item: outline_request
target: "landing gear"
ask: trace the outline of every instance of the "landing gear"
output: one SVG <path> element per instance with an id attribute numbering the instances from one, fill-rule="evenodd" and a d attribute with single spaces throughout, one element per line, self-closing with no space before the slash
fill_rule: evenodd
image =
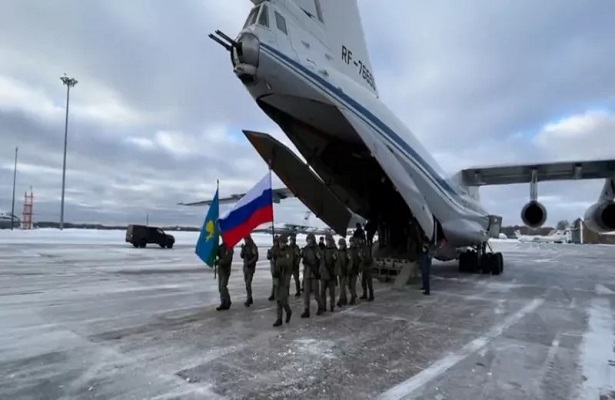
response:
<path id="1" fill-rule="evenodd" d="M 502 273 L 504 265 L 503 260 L 503 255 L 499 252 L 487 251 L 487 242 L 476 248 L 467 250 L 459 255 L 459 271 L 462 272 L 498 275 Z"/>

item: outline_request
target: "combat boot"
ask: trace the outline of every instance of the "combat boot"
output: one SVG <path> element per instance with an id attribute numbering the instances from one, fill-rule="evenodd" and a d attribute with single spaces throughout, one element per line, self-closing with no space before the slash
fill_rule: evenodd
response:
<path id="1" fill-rule="evenodd" d="M 355 305 L 356 303 L 356 297 L 351 297 L 351 301 L 350 299 L 349 305 Z"/>
<path id="2" fill-rule="evenodd" d="M 300 317 L 303 318 L 309 318 L 310 316 L 310 312 L 309 310 L 305 310 L 301 315 Z"/>
<path id="3" fill-rule="evenodd" d="M 370 291 L 370 292 L 369 296 L 368 301 L 370 301 L 370 302 L 374 300 L 374 295 L 373 291 Z"/>
<path id="4" fill-rule="evenodd" d="M 253 304 L 253 300 L 252 297 L 249 297 L 244 304 L 247 308 L 248 307 L 252 304 Z"/>
<path id="5" fill-rule="evenodd" d="M 275 296 L 273 295 L 272 295 L 267 299 L 270 301 L 274 301 L 275 300 Z"/>
<path id="6" fill-rule="evenodd" d="M 326 310 L 322 308 L 319 308 L 316 315 L 318 316 L 323 314 L 323 312 L 324 314 Z"/>
<path id="7" fill-rule="evenodd" d="M 367 293 L 368 292 L 364 291 L 361 297 L 359 298 L 363 300 L 364 300 L 368 298 Z"/>
<path id="8" fill-rule="evenodd" d="M 277 319 L 275 323 L 272 325 L 275 327 L 280 326 L 282 325 L 282 321 L 281 319 Z"/>
<path id="9" fill-rule="evenodd" d="M 288 309 L 286 313 L 286 317 L 285 322 L 288 324 L 290 322 L 292 314 L 292 310 Z"/>

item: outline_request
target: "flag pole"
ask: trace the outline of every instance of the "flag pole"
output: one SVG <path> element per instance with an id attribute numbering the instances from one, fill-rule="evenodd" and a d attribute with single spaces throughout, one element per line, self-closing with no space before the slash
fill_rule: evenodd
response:
<path id="1" fill-rule="evenodd" d="M 270 188 L 273 188 L 272 183 L 272 174 L 271 176 L 272 168 L 272 162 L 271 157 L 268 161 L 269 175 L 269 184 Z M 272 233 L 272 244 L 275 244 L 275 219 L 276 218 L 272 217 L 272 225 L 271 229 Z M 273 195 L 272 197 L 272 216 L 273 214 Z"/>
<path id="2" fill-rule="evenodd" d="M 214 279 L 217 279 L 217 263 L 214 263 Z M 219 197 L 219 179 L 217 179 L 217 189 L 216 191 Z M 218 220 L 215 221 L 216 225 L 215 229 L 218 229 L 219 232 L 218 221 Z M 218 242 L 216 245 L 218 246 L 219 244 L 219 239 Z M 217 246 L 216 248 L 216 253 L 217 251 Z M 219 210 L 218 213 L 219 214 Z M 218 216 L 219 219 L 219 215 Z"/>

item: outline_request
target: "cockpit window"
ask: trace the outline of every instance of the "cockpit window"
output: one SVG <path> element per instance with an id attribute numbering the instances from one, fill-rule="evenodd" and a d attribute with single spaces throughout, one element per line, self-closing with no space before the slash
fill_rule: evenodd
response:
<path id="1" fill-rule="evenodd" d="M 257 14 L 260 8 L 260 6 L 255 6 L 250 12 L 243 27 L 244 28 L 245 28 L 255 23 L 257 16 Z"/>
<path id="2" fill-rule="evenodd" d="M 261 8 L 261 9 L 258 20 L 258 24 L 267 27 L 269 27 L 268 10 L 267 6 L 263 4 Z"/>
<path id="3" fill-rule="evenodd" d="M 277 12 L 275 12 L 276 23 L 279 30 L 280 30 L 286 34 L 288 34 L 287 32 L 287 28 L 285 18 Z"/>

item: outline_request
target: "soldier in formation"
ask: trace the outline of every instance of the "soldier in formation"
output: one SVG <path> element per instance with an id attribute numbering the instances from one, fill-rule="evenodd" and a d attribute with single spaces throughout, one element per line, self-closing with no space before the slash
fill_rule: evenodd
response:
<path id="1" fill-rule="evenodd" d="M 360 271 L 360 267 L 359 248 L 357 244 L 357 239 L 352 237 L 349 239 L 350 243 L 350 247 L 348 251 L 348 282 L 349 290 L 351 298 L 349 304 L 349 305 L 353 305 L 356 303 L 357 295 L 356 287 L 358 276 Z"/>
<path id="2" fill-rule="evenodd" d="M 368 246 L 365 240 L 358 239 L 359 251 L 359 257 L 361 269 L 362 283 L 363 294 L 359 299 L 366 299 L 369 301 L 374 301 L 374 296 L 372 274 L 373 259 L 372 250 L 371 246 Z M 369 291 L 369 298 L 368 295 L 368 289 Z"/>
<path id="3" fill-rule="evenodd" d="M 287 312 L 285 322 L 289 323 L 292 313 L 288 300 L 290 286 L 296 255 L 295 250 L 288 246 L 288 234 L 283 234 L 279 237 L 278 248 L 274 251 L 276 252 L 273 258 L 273 264 L 272 275 L 274 280 L 275 296 L 277 303 L 277 318 L 273 326 L 276 327 L 282 325 L 283 311 Z"/>
<path id="4" fill-rule="evenodd" d="M 303 261 L 304 269 L 303 268 L 304 290 L 304 311 L 300 318 L 310 318 L 310 306 L 311 294 L 314 293 L 314 296 L 318 305 L 317 315 L 321 315 L 324 311 L 324 306 L 320 295 L 319 284 L 320 274 L 319 269 L 321 264 L 322 256 L 320 248 L 316 243 L 315 236 L 312 232 L 307 235 L 307 245 L 303 248 L 301 257 Z"/>
<path id="5" fill-rule="evenodd" d="M 233 248 L 229 248 L 223 240 L 218 246 L 215 262 L 218 268 L 218 281 L 221 304 L 215 309 L 219 311 L 229 309 L 231 305 L 231 300 L 228 288 L 228 284 L 231 272 L 232 261 L 234 252 Z"/>
<path id="6" fill-rule="evenodd" d="M 290 237 L 290 242 L 289 246 L 295 253 L 293 270 L 292 274 L 295 282 L 296 292 L 295 297 L 301 297 L 302 285 L 300 281 L 300 273 L 301 253 L 301 249 L 296 243 L 296 237 L 293 233 Z"/>
<path id="7" fill-rule="evenodd" d="M 243 261 L 243 267 L 244 279 L 246 287 L 247 299 L 244 305 L 248 307 L 253 304 L 252 289 L 252 282 L 259 255 L 258 248 L 249 234 L 244 240 L 244 245 L 242 243 L 240 255 Z"/>
<path id="8" fill-rule="evenodd" d="M 335 274 L 338 278 L 340 291 L 339 298 L 337 305 L 339 308 L 348 304 L 347 297 L 346 293 L 349 286 L 349 256 L 348 251 L 346 247 L 346 242 L 344 238 L 340 238 L 338 242 L 338 250 L 336 264 Z"/>
<path id="9" fill-rule="evenodd" d="M 332 235 L 327 233 L 325 240 L 325 248 L 323 252 L 323 262 L 321 263 L 320 270 L 321 280 L 320 278 L 321 291 L 322 307 L 326 310 L 327 292 L 329 293 L 329 297 L 330 305 L 329 310 L 333 313 L 335 306 L 335 287 L 337 279 L 335 271 L 338 250 L 336 246 Z"/>
<path id="10" fill-rule="evenodd" d="M 275 301 L 275 279 L 273 279 L 273 273 L 275 262 L 279 248 L 279 236 L 275 235 L 273 239 L 273 246 L 268 250 L 267 254 L 267 258 L 270 262 L 270 269 L 272 276 L 272 287 L 270 297 L 267 299 L 270 301 Z"/>
<path id="11" fill-rule="evenodd" d="M 337 303 L 338 307 L 357 304 L 357 280 L 360 273 L 363 292 L 361 299 L 374 300 L 374 295 L 371 271 L 373 263 L 372 247 L 363 239 L 354 236 L 350 238 L 348 249 L 344 238 L 339 239 L 337 247 L 331 234 L 326 234 L 324 250 L 320 248 L 313 233 L 308 233 L 307 238 L 307 245 L 301 249 L 296 243 L 295 235 L 282 234 L 274 237 L 274 243 L 267 253 L 267 258 L 270 262 L 270 270 L 272 278 L 272 291 L 270 299 L 277 301 L 277 316 L 274 326 L 281 326 L 285 310 L 287 324 L 290 320 L 292 313 L 288 300 L 291 283 L 294 276 L 297 298 L 303 293 L 304 311 L 301 315 L 302 319 L 310 317 L 310 304 L 312 292 L 317 303 L 317 315 L 321 315 L 326 311 L 327 293 L 329 298 L 329 309 L 332 313 Z M 218 248 L 216 262 L 219 272 L 219 287 L 221 304 L 216 310 L 225 310 L 230 308 L 231 302 L 227 286 L 230 275 L 233 254 L 233 250 L 222 241 Z M 259 255 L 258 248 L 249 234 L 240 248 L 247 295 L 245 306 L 249 307 L 253 302 L 251 285 Z M 303 260 L 303 289 L 299 277 L 299 267 Z M 339 297 L 336 302 L 336 285 L 340 286 Z M 429 294 L 428 282 L 424 287 L 425 293 Z M 350 294 L 350 302 L 347 298 L 347 289 Z"/>

